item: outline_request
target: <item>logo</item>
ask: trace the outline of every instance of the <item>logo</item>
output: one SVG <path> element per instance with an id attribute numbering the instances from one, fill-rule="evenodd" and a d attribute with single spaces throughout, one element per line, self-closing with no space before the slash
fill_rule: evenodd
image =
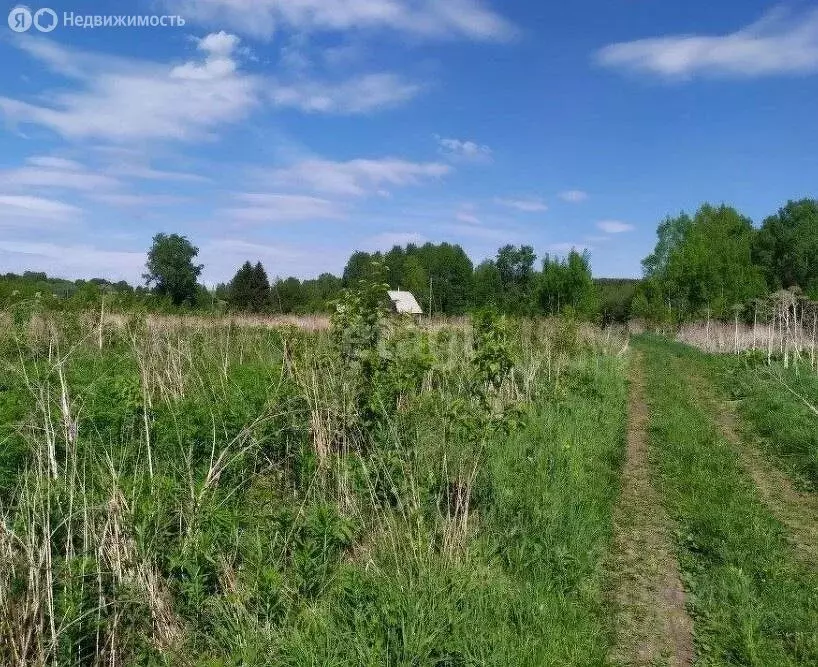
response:
<path id="1" fill-rule="evenodd" d="M 21 6 L 17 6 L 10 11 L 8 18 L 8 24 L 11 29 L 16 32 L 21 33 L 29 30 L 33 22 L 32 12 L 27 7 Z"/>
<path id="2" fill-rule="evenodd" d="M 28 7 L 20 5 L 11 10 L 8 17 L 8 25 L 14 31 L 20 33 L 28 31 L 33 26 L 41 32 L 46 33 L 53 31 L 59 25 L 59 18 L 57 14 L 53 9 L 47 8 L 42 8 L 33 13 Z"/>
<path id="3" fill-rule="evenodd" d="M 33 22 L 36 28 L 40 31 L 46 33 L 50 32 L 57 27 L 59 20 L 55 11 L 49 8 L 41 8 L 33 15 Z"/>

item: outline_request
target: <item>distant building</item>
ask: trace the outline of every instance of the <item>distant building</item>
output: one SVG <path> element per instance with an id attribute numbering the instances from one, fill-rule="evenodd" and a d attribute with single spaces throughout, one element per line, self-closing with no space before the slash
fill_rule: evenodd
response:
<path id="1" fill-rule="evenodd" d="M 395 313 L 399 314 L 422 315 L 423 311 L 413 294 L 407 291 L 400 291 L 395 290 L 387 292 L 391 302 L 392 308 Z"/>

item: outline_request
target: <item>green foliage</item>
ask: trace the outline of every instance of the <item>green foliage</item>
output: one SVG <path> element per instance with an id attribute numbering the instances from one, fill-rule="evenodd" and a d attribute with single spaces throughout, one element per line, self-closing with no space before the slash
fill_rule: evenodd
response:
<path id="1" fill-rule="evenodd" d="M 384 332 L 385 319 L 388 313 L 388 284 L 383 280 L 386 270 L 381 263 L 371 262 L 371 279 L 360 279 L 356 288 L 345 288 L 335 303 L 335 310 L 331 319 L 332 336 L 339 352 L 342 362 L 360 373 L 364 383 L 370 383 L 380 365 L 381 358 L 379 348 Z"/>
<path id="2" fill-rule="evenodd" d="M 599 296 L 603 324 L 626 323 L 631 317 L 635 297 L 642 281 L 635 279 L 598 278 L 593 280 Z"/>
<path id="3" fill-rule="evenodd" d="M 485 309 L 475 313 L 472 317 L 473 345 L 473 380 L 475 388 L 483 402 L 487 401 L 486 390 L 490 389 L 496 391 L 508 377 L 513 365 L 513 360 L 506 320 L 491 310 Z"/>
<path id="4" fill-rule="evenodd" d="M 546 255 L 543 262 L 543 268 L 538 287 L 538 298 L 541 310 L 547 314 L 558 315 L 566 308 L 570 308 L 576 316 L 586 319 L 593 319 L 599 311 L 599 299 L 596 286 L 592 278 L 590 267 L 590 258 L 586 251 L 581 254 L 573 249 L 566 259 L 552 258 Z"/>
<path id="5" fill-rule="evenodd" d="M 427 243 L 419 247 L 411 243 L 404 248 L 397 246 L 385 254 L 378 252 L 371 254 L 363 252 L 354 252 L 344 269 L 343 282 L 346 287 L 353 287 L 360 279 L 373 280 L 372 263 L 382 264 L 388 271 L 389 284 L 394 288 L 411 291 L 417 297 L 425 312 L 448 315 L 464 314 L 472 302 L 473 264 L 459 245 Z M 429 298 L 431 281 L 431 304 Z"/>
<path id="6" fill-rule="evenodd" d="M 491 260 L 486 260 L 476 267 L 474 277 L 474 304 L 485 307 L 501 308 L 503 304 L 503 282 L 495 261 Z"/>
<path id="7" fill-rule="evenodd" d="M 230 284 L 228 300 L 231 307 L 237 310 L 255 313 L 261 313 L 269 310 L 271 303 L 271 297 L 269 279 L 260 261 L 254 267 L 248 260 L 238 271 Z"/>
<path id="8" fill-rule="evenodd" d="M 653 277 L 665 275 L 669 272 L 669 267 L 675 259 L 676 254 L 685 242 L 694 223 L 690 216 L 683 212 L 678 217 L 668 217 L 657 227 L 657 243 L 653 252 L 642 261 L 643 270 L 646 277 Z"/>
<path id="9" fill-rule="evenodd" d="M 753 443 L 757 443 L 806 488 L 818 491 L 818 417 L 808 405 L 818 406 L 818 375 L 793 368 L 786 369 L 779 363 L 767 364 L 766 353 L 716 357 L 690 349 L 685 359 L 718 385 L 726 399 L 735 400 L 745 425 L 745 433 Z"/>
<path id="10" fill-rule="evenodd" d="M 143 277 L 148 285 L 153 284 L 155 292 L 160 295 L 169 297 L 172 303 L 177 306 L 186 303 L 194 303 L 197 292 L 197 280 L 204 265 L 193 265 L 193 260 L 198 254 L 198 249 L 191 244 L 185 236 L 161 233 L 154 236 L 152 246 L 148 253 L 146 266 L 147 270 Z"/>
<path id="11" fill-rule="evenodd" d="M 658 229 L 658 240 L 655 252 L 643 261 L 645 276 L 654 296 L 647 295 L 638 301 L 639 310 L 650 314 L 654 319 L 659 315 L 657 305 L 661 301 L 666 303 L 669 310 L 679 319 L 702 315 L 708 310 L 716 318 L 728 318 L 733 304 L 744 303 L 764 293 L 765 285 L 760 269 L 753 263 L 752 248 L 754 233 L 751 221 L 732 208 L 723 205 L 718 207 L 704 204 L 692 219 L 683 214 L 677 218 L 668 218 Z"/>
<path id="12" fill-rule="evenodd" d="M 533 324 L 490 313 L 475 315 L 473 337 L 463 323 L 439 325 L 432 331 L 387 313 L 384 281 L 364 281 L 346 293 L 334 316 L 332 333 L 213 325 L 198 328 L 150 327 L 143 313 L 105 331 L 101 348 L 93 335 L 97 311 L 64 314 L 37 305 L 35 322 L 21 319 L 12 345 L 0 348 L 0 467 L 7 478 L 0 502 L 5 536 L 17 535 L 0 550 L 0 663 L 15 663 L 14 651 L 29 630 L 49 638 L 51 617 L 59 640 L 28 661 L 49 664 L 94 664 L 115 659 L 132 665 L 405 664 L 599 664 L 607 648 L 600 565 L 610 529 L 610 511 L 623 419 L 621 361 L 577 343 L 576 357 L 561 358 L 550 371 L 550 326 L 533 342 L 525 336 Z M 48 473 L 45 432 L 56 440 L 57 479 Z M 70 428 L 64 428 L 60 371 L 64 374 Z"/>
<path id="13" fill-rule="evenodd" d="M 498 250 L 495 263 L 502 287 L 502 294 L 500 300 L 502 309 L 507 312 L 520 315 L 531 314 L 533 310 L 533 292 L 535 287 L 536 279 L 534 264 L 536 256 L 531 246 L 523 245 L 518 247 L 511 245 L 506 245 Z"/>
<path id="14" fill-rule="evenodd" d="M 797 286 L 814 298 L 818 298 L 818 224 L 818 199 L 803 199 L 798 201 L 790 201 L 774 215 L 765 219 L 755 238 L 753 250 L 754 258 L 763 271 L 770 290 Z"/>
<path id="15" fill-rule="evenodd" d="M 631 307 L 633 316 L 642 320 L 651 328 L 659 328 L 672 322 L 674 315 L 670 308 L 670 299 L 666 300 L 659 280 L 646 278 L 642 283 L 636 293 Z"/>
<path id="16" fill-rule="evenodd" d="M 292 277 L 276 279 L 266 299 L 268 280 L 261 264 L 241 266 L 230 285 L 219 285 L 211 292 L 195 283 L 203 267 L 191 263 L 198 251 L 184 236 L 157 234 L 148 255 L 146 281 L 154 286 L 154 295 L 121 281 L 115 284 L 103 279 L 67 281 L 28 271 L 21 276 L 10 274 L 0 277 L 0 307 L 36 298 L 52 308 L 78 309 L 99 306 L 103 300 L 108 310 L 127 310 L 143 307 L 168 313 L 191 307 L 219 312 L 228 304 L 235 310 L 294 314 L 330 312 L 343 287 L 354 288 L 360 280 L 373 280 L 372 261 L 387 267 L 390 287 L 412 291 L 427 314 L 458 315 L 490 305 L 509 315 L 557 314 L 570 305 L 581 319 L 595 320 L 601 313 L 603 323 L 624 322 L 633 314 L 658 327 L 705 315 L 728 319 L 738 304 L 745 305 L 766 291 L 799 286 L 809 297 L 818 298 L 818 270 L 813 258 L 818 252 L 818 201 L 810 199 L 789 202 L 755 231 L 750 220 L 728 206 L 703 205 L 693 217 L 683 213 L 660 222 L 655 250 L 642 261 L 646 281 L 639 287 L 630 279 L 591 279 L 589 255 L 572 252 L 564 259 L 545 257 L 541 273 L 534 269 L 536 256 L 531 245 L 504 245 L 495 256 L 475 266 L 460 246 L 447 243 L 397 246 L 386 252 L 353 252 L 340 278 L 328 273 L 307 281 Z"/>

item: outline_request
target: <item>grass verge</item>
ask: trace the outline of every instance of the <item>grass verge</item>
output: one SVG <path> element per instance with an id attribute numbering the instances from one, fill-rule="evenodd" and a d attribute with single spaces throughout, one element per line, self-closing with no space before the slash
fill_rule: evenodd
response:
<path id="1" fill-rule="evenodd" d="M 741 467 L 734 449 L 724 440 L 683 379 L 682 364 L 687 363 L 682 346 L 654 337 L 644 336 L 636 342 L 645 355 L 651 416 L 650 438 L 661 477 L 666 507 L 679 526 L 679 557 L 693 613 L 697 653 L 702 664 L 799 665 L 818 663 L 818 577 L 798 563 L 781 526 L 761 501 L 755 487 Z"/>

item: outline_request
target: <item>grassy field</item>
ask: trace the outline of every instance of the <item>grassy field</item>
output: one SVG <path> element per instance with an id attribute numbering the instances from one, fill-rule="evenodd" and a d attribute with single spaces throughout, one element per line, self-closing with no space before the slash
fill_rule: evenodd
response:
<path id="1" fill-rule="evenodd" d="M 697 360 L 705 372 L 718 385 L 725 397 L 736 400 L 747 435 L 760 444 L 762 448 L 796 479 L 801 487 L 813 491 L 818 489 L 818 375 L 803 365 L 785 368 L 780 364 L 767 365 L 758 355 L 715 357 L 700 354 Z"/>
<path id="2" fill-rule="evenodd" d="M 329 332 L 243 327 L 157 328 L 135 320 L 100 332 L 92 320 L 43 317 L 8 328 L 2 341 L 0 496 L 0 663 L 11 664 L 384 665 L 603 664 L 610 630 L 604 611 L 602 563 L 609 542 L 626 413 L 622 341 L 583 339 L 573 324 L 487 321 L 473 331 L 460 325 L 428 332 L 409 324 L 353 322 Z"/>
<path id="3" fill-rule="evenodd" d="M 801 531 L 812 520 L 815 376 L 770 366 L 753 356 L 715 357 L 654 336 L 638 336 L 629 351 L 625 338 L 562 320 L 508 320 L 489 315 L 426 327 L 387 318 L 367 307 L 363 295 L 323 328 L 220 322 L 166 326 L 123 316 L 100 325 L 93 315 L 10 317 L 0 338 L 0 663 L 12 665 L 747 665 L 818 664 L 818 579 Z M 770 480 L 800 488 L 781 503 L 769 500 Z M 738 436 L 725 433 L 725 414 L 736 409 Z M 747 453 L 752 450 L 771 467 L 748 470 Z"/>
<path id="4" fill-rule="evenodd" d="M 652 414 L 651 437 L 666 504 L 677 525 L 679 558 L 690 596 L 699 660 L 702 664 L 801 665 L 818 663 L 818 576 L 800 563 L 790 544 L 781 521 L 762 500 L 753 481 L 741 465 L 735 448 L 719 433 L 714 416 L 694 390 L 691 374 L 702 353 L 662 339 L 645 337 L 638 344 L 645 354 Z"/>

